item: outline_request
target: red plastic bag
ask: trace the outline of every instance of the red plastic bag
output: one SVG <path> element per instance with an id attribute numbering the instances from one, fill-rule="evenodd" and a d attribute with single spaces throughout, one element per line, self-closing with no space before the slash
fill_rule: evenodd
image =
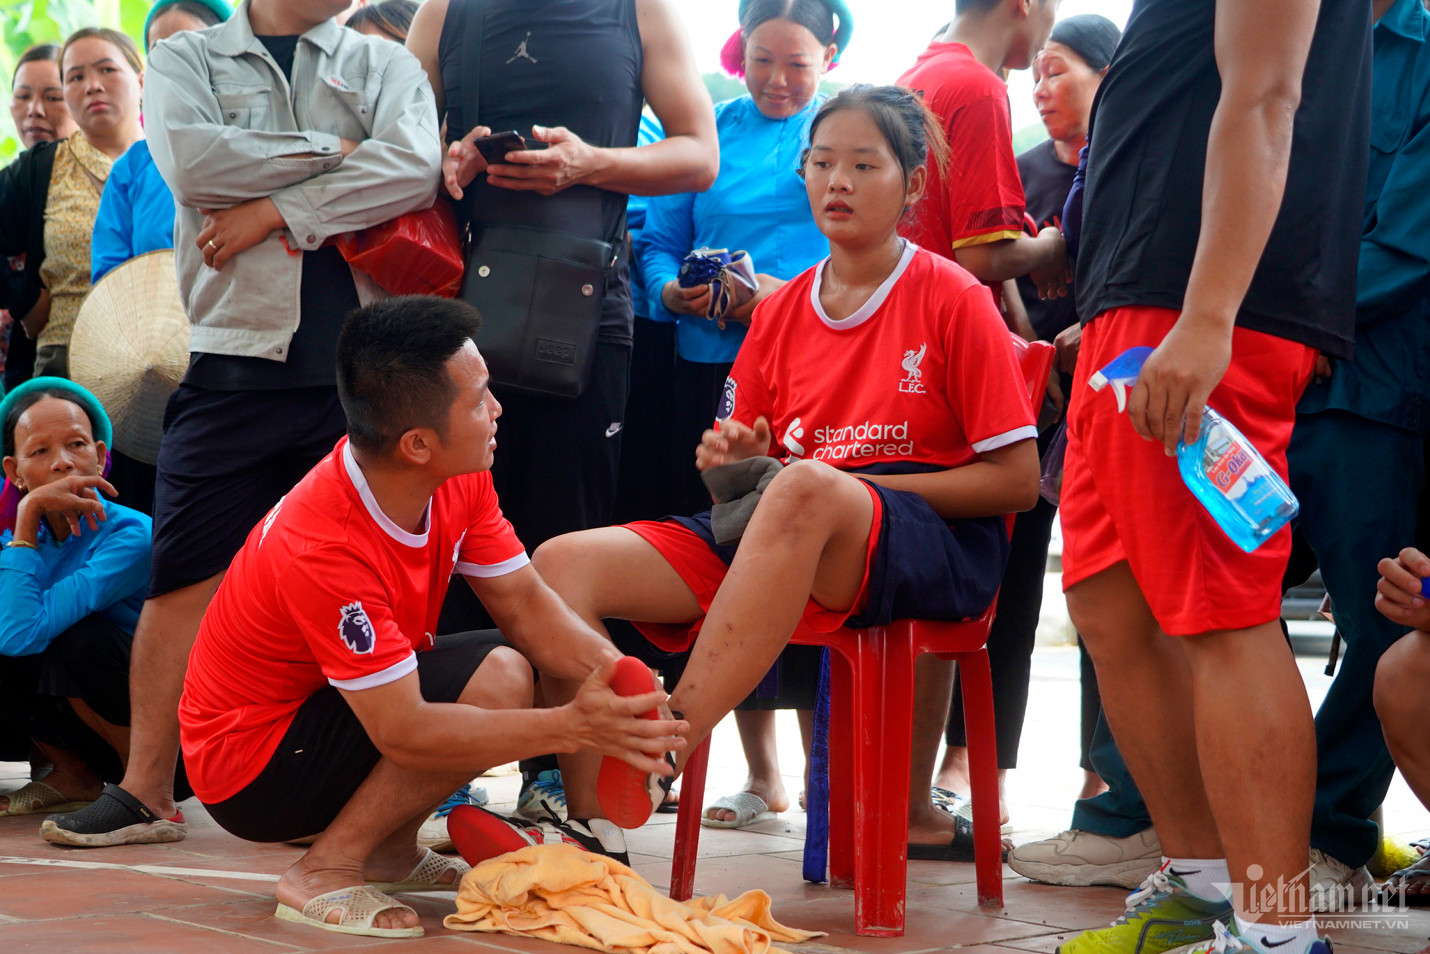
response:
<path id="1" fill-rule="evenodd" d="M 464 271 L 464 255 L 455 215 L 451 204 L 439 198 L 430 209 L 406 214 L 377 226 L 336 236 L 333 243 L 351 266 L 366 273 L 384 289 L 394 295 L 431 295 L 452 298 L 458 295 Z"/>

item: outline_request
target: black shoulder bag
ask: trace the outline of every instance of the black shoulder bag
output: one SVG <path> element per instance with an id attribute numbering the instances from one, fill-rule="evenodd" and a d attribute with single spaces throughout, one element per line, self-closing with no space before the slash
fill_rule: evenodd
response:
<path id="1" fill-rule="evenodd" d="M 589 380 L 601 318 L 607 279 L 620 251 L 616 244 L 565 232 L 516 225 L 472 222 L 468 232 L 465 271 L 460 297 L 480 311 L 484 320 L 476 342 L 487 363 L 492 378 L 500 386 L 544 395 L 571 398 L 580 396 Z M 461 59 L 463 97 L 477 104 L 486 6 L 485 0 L 470 0 L 477 13 L 468 23 L 477 29 L 464 31 Z M 449 112 L 448 138 L 460 138 L 471 127 L 451 128 L 453 113 Z M 480 117 L 464 117 L 467 123 Z"/>

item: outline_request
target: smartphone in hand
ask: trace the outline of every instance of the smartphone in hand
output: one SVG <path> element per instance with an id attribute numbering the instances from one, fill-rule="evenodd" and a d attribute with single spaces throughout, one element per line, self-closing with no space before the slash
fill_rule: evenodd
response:
<path id="1" fill-rule="evenodd" d="M 544 149 L 548 147 L 547 143 L 535 140 L 529 142 L 519 133 L 513 130 L 496 133 L 475 139 L 472 143 L 488 164 L 503 163 L 507 154 L 514 151 Z"/>

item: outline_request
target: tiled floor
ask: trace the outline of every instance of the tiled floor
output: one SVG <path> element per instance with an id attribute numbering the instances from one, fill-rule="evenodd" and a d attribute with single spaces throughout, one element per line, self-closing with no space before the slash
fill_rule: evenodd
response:
<path id="1" fill-rule="evenodd" d="M 196 802 L 185 804 L 191 834 L 181 844 L 84 851 L 62 849 L 37 839 L 38 818 L 0 818 L 0 954 L 97 954 L 185 952 L 395 951 L 458 954 L 478 949 L 559 954 L 555 945 L 493 935 L 466 935 L 447 931 L 440 922 L 452 909 L 451 894 L 403 896 L 419 911 L 427 933 L 423 939 L 393 942 L 342 936 L 274 920 L 271 882 L 297 856 L 298 848 L 244 844 L 218 829 Z M 906 935 L 897 939 L 860 938 L 854 934 L 852 893 L 800 880 L 804 815 L 796 810 L 744 832 L 704 830 L 696 893 L 732 895 L 754 887 L 771 893 L 776 918 L 795 926 L 826 931 L 828 935 L 794 949 L 804 954 L 855 951 L 890 954 L 956 949 L 964 954 L 1051 953 L 1071 932 L 1107 923 L 1120 912 L 1124 891 L 1108 888 L 1067 889 L 1032 884 L 1007 871 L 1005 908 L 981 911 L 974 902 L 972 864 L 911 862 Z M 1011 774 L 1010 790 L 1016 842 L 1038 837 L 1064 827 L 1076 784 L 1076 655 L 1054 648 L 1037 653 L 1032 697 L 1020 760 L 1024 768 Z M 1430 912 L 1369 916 L 1328 924 L 1339 954 L 1415 954 L 1428 946 Z M 634 867 L 658 887 L 668 882 L 673 818 L 657 815 L 650 825 L 630 836 Z M 734 730 L 722 726 L 712 756 L 710 797 L 735 788 L 744 772 Z M 1388 829 L 1409 834 L 1430 829 L 1426 814 L 1397 779 L 1386 807 Z M 791 791 L 798 790 L 797 732 L 791 720 L 780 727 Z M 515 799 L 515 778 L 480 779 L 499 808 Z M 1302 664 L 1314 699 L 1325 690 L 1318 660 Z M 0 763 L 0 790 L 18 787 L 23 766 Z"/>

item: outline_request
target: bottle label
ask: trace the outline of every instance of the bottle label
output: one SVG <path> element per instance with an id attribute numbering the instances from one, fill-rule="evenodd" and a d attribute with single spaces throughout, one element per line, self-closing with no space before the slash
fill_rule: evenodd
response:
<path id="1" fill-rule="evenodd" d="M 1207 476 L 1224 495 L 1235 496 L 1231 492 L 1236 483 L 1253 463 L 1253 458 L 1246 448 L 1238 443 L 1232 442 L 1226 449 L 1207 465 Z"/>
<path id="2" fill-rule="evenodd" d="M 1204 452 L 1203 463 L 1206 477 L 1221 494 L 1254 521 L 1258 519 L 1262 508 L 1273 501 L 1275 486 L 1279 481 L 1269 467 L 1250 446 L 1233 438 L 1227 428 L 1213 425 Z"/>

